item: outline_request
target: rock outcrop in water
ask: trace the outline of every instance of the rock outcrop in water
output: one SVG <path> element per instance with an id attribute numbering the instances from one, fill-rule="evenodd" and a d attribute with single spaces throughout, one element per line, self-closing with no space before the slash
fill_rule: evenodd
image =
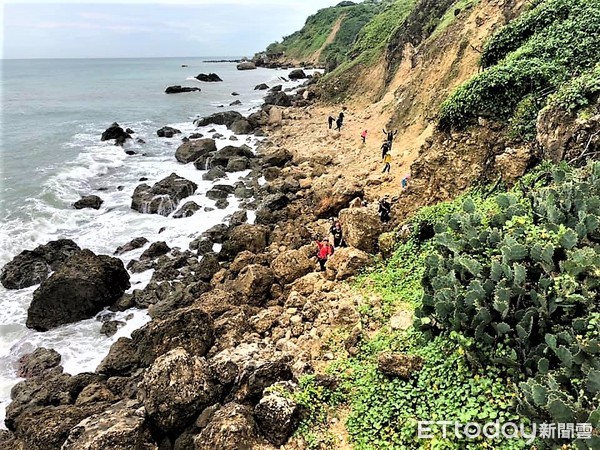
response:
<path id="1" fill-rule="evenodd" d="M 50 270 L 55 270 L 74 253 L 80 250 L 79 246 L 69 239 L 61 239 L 36 247 L 33 251 L 25 250 L 18 255 L 3 267 L 0 273 L 0 281 L 5 288 L 10 289 L 21 289 L 38 284 L 45 280 L 48 276 Z"/>
<path id="2" fill-rule="evenodd" d="M 152 187 L 146 184 L 142 184 L 137 186 L 133 194 L 132 199 L 131 208 L 142 213 L 157 214 L 167 216 L 175 210 L 178 204 L 182 199 L 191 195 L 195 192 L 198 186 L 193 182 L 181 177 L 173 173 L 157 183 Z"/>
<path id="3" fill-rule="evenodd" d="M 123 131 L 123 128 L 119 126 L 118 122 L 114 122 L 111 126 L 102 133 L 101 138 L 102 141 L 110 140 L 115 139 L 115 145 L 123 145 L 127 139 L 131 139 L 130 133 L 126 132 L 128 131 L 132 132 L 133 131 L 128 129 Z"/>
<path id="4" fill-rule="evenodd" d="M 205 82 L 219 82 L 224 81 L 215 73 L 208 73 L 210 74 L 199 73 L 195 78 L 200 81 Z"/>
<path id="5" fill-rule="evenodd" d="M 42 282 L 40 286 L 34 293 L 27 315 L 27 327 L 40 331 L 46 331 L 57 326 L 93 317 L 104 308 L 110 305 L 123 295 L 124 291 L 130 287 L 129 275 L 120 259 L 102 255 L 96 255 L 89 250 L 82 250 L 75 253 L 67 260 L 46 280 Z"/>
<path id="6" fill-rule="evenodd" d="M 99 209 L 103 203 L 103 200 L 99 196 L 93 195 L 89 195 L 83 197 L 74 203 L 73 206 L 76 209 L 83 209 L 87 208 L 94 209 Z"/>
<path id="7" fill-rule="evenodd" d="M 175 86 L 170 86 L 166 88 L 165 93 L 168 94 L 182 93 L 193 92 L 200 92 L 201 90 L 200 88 L 196 87 L 183 87 L 180 85 L 173 85 Z"/>
<path id="8" fill-rule="evenodd" d="M 205 155 L 212 152 L 216 152 L 217 148 L 214 139 L 206 139 L 199 139 L 186 142 L 179 146 L 175 154 L 175 158 L 180 162 L 186 164 L 192 162 Z"/>

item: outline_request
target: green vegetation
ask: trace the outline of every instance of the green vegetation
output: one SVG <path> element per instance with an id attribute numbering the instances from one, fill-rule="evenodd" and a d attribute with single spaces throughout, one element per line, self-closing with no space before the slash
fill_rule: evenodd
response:
<path id="1" fill-rule="evenodd" d="M 586 96 L 584 89 L 590 86 L 590 77 L 597 81 L 598 72 L 594 70 L 600 53 L 600 0 L 542 0 L 536 2 L 533 8 L 505 26 L 489 40 L 483 51 L 481 62 L 485 70 L 458 88 L 440 107 L 440 128 L 459 128 L 471 123 L 479 116 L 513 123 L 512 131 L 524 139 L 531 139 L 532 127 L 538 111 L 547 104 L 548 96 L 568 84 L 569 97 L 579 99 Z M 588 78 L 570 84 L 572 78 L 586 73 Z"/>
<path id="2" fill-rule="evenodd" d="M 600 163 L 576 170 L 547 163 L 524 177 L 512 190 L 491 196 L 473 191 L 456 200 L 421 209 L 410 221 L 411 237 L 399 244 L 392 258 L 375 266 L 357 280 L 356 287 L 375 303 L 361 309 L 363 329 L 379 328 L 375 334 L 361 341 L 358 354 L 339 359 L 327 368 L 330 379 L 337 381 L 326 387 L 314 377 L 305 378 L 297 397 L 309 412 L 298 432 L 317 449 L 335 445 L 327 430 L 328 419 L 341 407 L 349 413 L 345 424 L 354 448 L 362 450 L 389 449 L 532 449 L 525 439 L 482 441 L 455 438 L 453 432 L 443 439 L 440 427 L 433 426 L 434 439 L 417 439 L 418 421 L 499 422 L 511 421 L 531 426 L 535 423 L 572 422 L 600 424 L 600 305 L 596 294 L 600 285 Z M 387 377 L 378 370 L 377 356 L 390 352 L 420 356 L 424 366 L 407 380 Z M 399 309 L 416 310 L 415 326 L 406 330 L 391 329 L 389 317 Z M 598 439 L 574 441 L 535 441 L 534 448 L 541 449 L 570 444 L 579 449 L 598 448 Z"/>
<path id="3" fill-rule="evenodd" d="M 496 196 L 498 211 L 490 217 L 478 210 L 471 199 L 465 200 L 462 212 L 452 214 L 436 225 L 435 252 L 428 257 L 423 282 L 425 293 L 422 306 L 417 312 L 417 324 L 423 330 L 434 335 L 458 333 L 467 340 L 466 348 L 471 360 L 483 366 L 492 364 L 512 379 L 521 381 L 518 410 L 521 415 L 540 422 L 592 423 L 595 428 L 600 424 L 600 321 L 600 307 L 597 296 L 600 278 L 600 165 L 596 163 L 576 173 L 565 167 L 553 170 L 551 183 L 545 187 L 521 184 L 522 191 Z M 582 448 L 593 443 L 580 441 Z"/>
<path id="4" fill-rule="evenodd" d="M 459 12 L 473 7 L 478 4 L 480 0 L 458 0 L 452 7 L 448 9 L 444 15 L 439 21 L 429 39 L 434 39 L 444 31 L 456 18 Z"/>

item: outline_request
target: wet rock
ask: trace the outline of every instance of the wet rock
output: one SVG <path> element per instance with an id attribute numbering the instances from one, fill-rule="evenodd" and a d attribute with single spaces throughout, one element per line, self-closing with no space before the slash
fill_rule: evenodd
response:
<path id="1" fill-rule="evenodd" d="M 305 253 L 299 250 L 290 250 L 282 253 L 274 259 L 271 265 L 275 278 L 283 284 L 288 284 L 314 270 L 314 263 L 307 257 Z"/>
<path id="2" fill-rule="evenodd" d="M 269 89 L 269 86 L 267 84 L 263 83 L 260 84 L 254 87 L 254 90 L 265 90 Z"/>
<path id="3" fill-rule="evenodd" d="M 421 357 L 417 356 L 398 353 L 386 353 L 378 355 L 378 370 L 384 374 L 393 377 L 399 377 L 403 379 L 408 380 L 414 372 L 420 371 L 423 365 L 423 361 Z"/>
<path id="4" fill-rule="evenodd" d="M 205 82 L 219 82 L 224 81 L 215 73 L 208 73 L 210 74 L 199 73 L 195 78 L 200 81 Z"/>
<path id="5" fill-rule="evenodd" d="M 221 178 L 225 178 L 227 175 L 223 168 L 219 166 L 215 166 L 202 175 L 202 179 L 208 181 L 214 181 Z"/>
<path id="6" fill-rule="evenodd" d="M 39 347 L 33 352 L 25 355 L 20 358 L 17 364 L 17 377 L 27 378 L 36 377 L 41 375 L 46 371 L 59 366 L 61 361 L 61 355 L 53 349 L 48 349 L 43 347 Z"/>
<path id="7" fill-rule="evenodd" d="M 230 227 L 231 226 L 237 226 L 246 223 L 248 219 L 247 212 L 244 210 L 239 210 L 232 214 L 229 220 Z"/>
<path id="8" fill-rule="evenodd" d="M 104 131 L 101 136 L 101 141 L 111 140 L 114 139 L 120 142 L 125 142 L 123 141 L 132 137 L 121 127 L 120 127 L 118 123 L 114 122 L 111 126 Z"/>
<path id="9" fill-rule="evenodd" d="M 226 191 L 221 189 L 216 186 L 206 192 L 206 197 L 212 200 L 226 199 L 229 195 L 229 192 Z"/>
<path id="10" fill-rule="evenodd" d="M 193 122 L 198 127 L 202 126 L 206 126 L 211 124 L 220 125 L 224 125 L 228 128 L 236 121 L 242 119 L 243 117 L 239 112 L 235 111 L 226 111 L 222 112 L 215 113 L 209 116 L 197 119 Z"/>
<path id="11" fill-rule="evenodd" d="M 197 238 L 190 242 L 189 247 L 192 251 L 193 250 L 197 251 L 198 255 L 202 255 L 213 251 L 214 241 L 208 239 L 202 236 L 199 238 Z"/>
<path id="12" fill-rule="evenodd" d="M 122 321 L 110 320 L 103 323 L 100 330 L 100 334 L 110 337 L 114 335 L 118 330 L 118 329 L 126 324 L 126 323 Z"/>
<path id="13" fill-rule="evenodd" d="M 288 78 L 291 80 L 295 80 L 307 78 L 307 76 L 303 70 L 301 69 L 294 69 L 288 74 Z"/>
<path id="14" fill-rule="evenodd" d="M 144 251 L 140 257 L 141 260 L 152 260 L 157 258 L 170 252 L 171 250 L 169 246 L 163 240 L 158 242 L 153 242 L 149 247 L 149 248 Z"/>
<path id="15" fill-rule="evenodd" d="M 98 210 L 101 206 L 103 202 L 101 198 L 95 195 L 89 195 L 83 197 L 79 200 L 74 203 L 73 206 L 76 209 L 83 209 L 87 208 L 94 209 Z"/>
<path id="16" fill-rule="evenodd" d="M 199 133 L 193 133 L 189 135 L 189 139 L 199 139 L 203 137 L 203 134 Z"/>
<path id="17" fill-rule="evenodd" d="M 126 289 L 130 288 L 129 275 L 120 259 L 103 255 L 99 256 L 88 250 L 83 250 L 74 254 L 49 278 L 43 282 L 33 295 L 33 299 L 29 307 L 26 325 L 39 331 L 44 331 L 63 324 L 70 323 L 92 317 L 104 308 L 120 298 Z"/>
<path id="18" fill-rule="evenodd" d="M 191 195 L 195 192 L 198 186 L 192 182 L 173 173 L 151 187 L 146 184 L 142 184 L 137 186 L 133 194 L 132 199 L 131 208 L 139 212 L 153 214 L 159 214 L 167 216 L 175 210 L 177 205 L 182 199 Z"/>
<path id="19" fill-rule="evenodd" d="M 212 318 L 202 309 L 194 307 L 177 310 L 170 317 L 160 320 L 153 320 L 140 329 L 132 332 L 132 339 L 143 367 L 150 366 L 157 357 L 177 347 L 182 347 L 193 356 L 203 356 L 207 353 L 214 342 L 214 326 Z"/>
<path id="20" fill-rule="evenodd" d="M 228 105 L 231 106 L 237 106 L 242 105 L 242 102 L 240 100 L 236 100 L 232 102 Z"/>
<path id="21" fill-rule="evenodd" d="M 217 150 L 217 149 L 214 139 L 199 139 L 186 142 L 179 146 L 175 154 L 175 158 L 180 162 L 186 164 L 194 161 L 201 157 Z"/>
<path id="22" fill-rule="evenodd" d="M 223 243 L 226 238 L 229 231 L 229 227 L 224 224 L 218 224 L 203 232 L 201 236 L 202 238 L 206 238 L 215 243 Z M 212 252 L 212 246 L 210 250 Z"/>
<path id="23" fill-rule="evenodd" d="M 279 392 L 271 392 L 263 397 L 254 409 L 254 414 L 257 423 L 260 429 L 269 442 L 277 446 L 284 445 L 295 431 L 299 422 L 299 409 L 296 403 L 292 399 L 283 397 Z"/>
<path id="24" fill-rule="evenodd" d="M 116 450 L 145 449 L 150 450 L 155 448 L 151 435 L 145 423 L 145 413 L 137 401 L 125 400 L 111 406 L 104 411 L 89 417 L 85 419 L 72 428 L 61 450 L 103 450 L 107 449 Z"/>
<path id="25" fill-rule="evenodd" d="M 109 377 L 116 376 L 130 376 L 139 366 L 139 359 L 136 347 L 130 338 L 122 337 L 113 343 L 107 355 L 102 361 L 95 371 L 98 373 Z"/>
<path id="26" fill-rule="evenodd" d="M 348 245 L 371 254 L 377 253 L 377 245 L 379 236 L 383 231 L 383 227 L 378 214 L 375 210 L 362 207 L 360 208 L 353 208 L 345 209 L 340 212 L 339 217 L 344 233 L 344 239 Z"/>
<path id="27" fill-rule="evenodd" d="M 270 92 L 278 92 L 282 90 L 282 85 L 276 85 L 271 88 L 270 87 Z"/>
<path id="28" fill-rule="evenodd" d="M 164 433 L 179 432 L 191 424 L 198 414 L 205 408 L 216 402 L 220 392 L 213 381 L 210 369 L 204 359 L 191 355 L 182 348 L 175 348 L 157 359 L 145 374 L 142 382 L 139 387 L 139 397 L 143 404 L 151 422 Z"/>
<path id="29" fill-rule="evenodd" d="M 180 85 L 174 85 L 166 88 L 165 93 L 168 94 L 183 93 L 201 91 L 201 89 L 197 87 L 183 87 Z"/>
<path id="30" fill-rule="evenodd" d="M 254 154 L 249 146 L 243 145 L 238 147 L 234 146 L 226 146 L 214 153 L 210 160 L 210 166 L 212 167 L 219 166 L 226 167 L 230 159 L 234 159 L 243 157 L 249 159 L 254 158 Z"/>
<path id="31" fill-rule="evenodd" d="M 40 283 L 46 279 L 50 270 L 57 270 L 60 265 L 76 252 L 80 250 L 79 246 L 69 239 L 61 239 L 36 247 L 33 251 L 25 250 L 18 255 L 5 265 L 0 273 L 0 281 L 5 288 L 10 289 L 22 289 Z"/>
<path id="32" fill-rule="evenodd" d="M 144 237 L 135 238 L 128 243 L 124 245 L 117 248 L 113 254 L 116 255 L 121 255 L 128 252 L 142 247 L 150 241 Z"/>
<path id="33" fill-rule="evenodd" d="M 172 138 L 175 134 L 181 134 L 181 131 L 172 127 L 168 126 L 164 126 L 156 132 L 158 137 Z"/>
<path id="34" fill-rule="evenodd" d="M 253 417 L 252 408 L 232 402 L 227 404 L 214 413 L 210 422 L 193 440 L 194 444 L 193 450 L 251 450 L 258 439 L 256 432 L 256 424 Z"/>
<path id="35" fill-rule="evenodd" d="M 229 202 L 225 199 L 218 199 L 215 203 L 215 207 L 218 209 L 225 209 L 229 207 Z"/>
<path id="36" fill-rule="evenodd" d="M 326 277 L 331 280 L 343 280 L 356 275 L 364 268 L 372 262 L 372 257 L 368 253 L 352 247 L 337 248 L 333 255 L 328 260 L 326 266 Z"/>
<path id="37" fill-rule="evenodd" d="M 132 260 L 126 266 L 127 270 L 133 273 L 141 273 L 154 268 L 155 264 L 152 260 L 141 261 L 137 260 Z"/>
<path id="38" fill-rule="evenodd" d="M 190 201 L 185 203 L 182 207 L 173 214 L 173 218 L 177 219 L 180 218 L 185 218 L 190 217 L 202 208 L 198 204 L 193 201 Z"/>
<path id="39" fill-rule="evenodd" d="M 285 92 L 270 92 L 264 99 L 264 103 L 267 105 L 272 105 L 286 107 L 290 107 L 292 104 L 291 96 L 290 98 Z"/>

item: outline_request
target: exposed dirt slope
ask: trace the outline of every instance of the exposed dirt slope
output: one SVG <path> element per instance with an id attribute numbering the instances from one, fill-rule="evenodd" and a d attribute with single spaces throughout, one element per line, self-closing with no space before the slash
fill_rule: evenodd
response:
<path id="1" fill-rule="evenodd" d="M 346 14 L 342 14 L 338 19 L 333 26 L 331 31 L 321 48 L 317 50 L 314 54 L 307 59 L 307 61 L 316 64 L 319 62 L 321 54 L 326 47 L 334 41 L 337 34 L 343 21 L 345 20 Z"/>

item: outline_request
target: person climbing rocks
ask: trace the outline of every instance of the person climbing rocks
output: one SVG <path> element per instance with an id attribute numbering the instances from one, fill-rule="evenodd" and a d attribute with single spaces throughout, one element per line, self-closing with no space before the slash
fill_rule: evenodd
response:
<path id="1" fill-rule="evenodd" d="M 338 132 L 342 130 L 341 129 L 343 124 L 343 118 L 339 117 L 338 118 L 336 121 L 336 128 L 335 128 Z M 340 114 L 342 114 L 341 112 Z"/>
<path id="2" fill-rule="evenodd" d="M 391 168 L 391 164 L 392 158 L 390 153 L 386 153 L 383 159 L 384 165 L 385 163 L 382 173 L 385 173 L 386 171 L 389 173 Z"/>
<path id="3" fill-rule="evenodd" d="M 410 177 L 410 174 L 405 174 L 401 181 L 401 185 L 402 189 L 406 189 L 407 188 Z"/>
<path id="4" fill-rule="evenodd" d="M 378 211 L 380 216 L 380 220 L 384 223 L 390 221 L 391 205 L 388 200 L 387 196 L 386 196 L 381 199 L 379 203 L 379 207 Z"/>
<path id="5" fill-rule="evenodd" d="M 332 129 L 333 125 L 335 121 L 335 119 L 330 115 L 328 118 L 328 123 L 329 129 Z"/>
<path id="6" fill-rule="evenodd" d="M 327 261 L 329 256 L 333 255 L 334 249 L 329 242 L 328 238 L 325 238 L 321 241 L 315 241 L 317 246 L 317 259 L 319 263 L 321 271 L 325 271 L 325 265 Z"/>
<path id="7" fill-rule="evenodd" d="M 335 248 L 342 247 L 346 247 L 345 243 L 343 239 L 343 234 L 341 224 L 339 220 L 335 220 L 332 225 L 330 229 L 330 234 L 332 235 L 333 239 L 333 247 Z"/>
<path id="8" fill-rule="evenodd" d="M 338 118 L 341 121 L 339 122 L 343 124 L 344 116 L 344 115 L 343 111 L 339 113 Z"/>
<path id="9" fill-rule="evenodd" d="M 382 153 L 382 162 L 390 150 L 390 145 L 389 141 L 385 141 L 382 145 L 381 147 Z"/>
<path id="10" fill-rule="evenodd" d="M 382 129 L 383 133 L 386 135 L 386 139 L 389 145 L 389 150 L 387 151 L 391 151 L 392 147 L 392 144 L 395 137 L 398 133 L 398 130 L 393 131 L 386 131 L 386 129 Z"/>
<path id="11" fill-rule="evenodd" d="M 366 143 L 366 139 L 368 131 L 366 129 L 362 131 L 361 135 L 362 143 L 364 144 Z"/>

